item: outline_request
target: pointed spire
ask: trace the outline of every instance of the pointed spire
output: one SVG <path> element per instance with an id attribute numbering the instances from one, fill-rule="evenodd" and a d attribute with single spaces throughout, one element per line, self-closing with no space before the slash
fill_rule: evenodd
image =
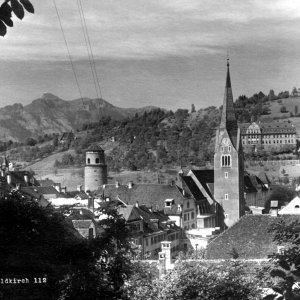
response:
<path id="1" fill-rule="evenodd" d="M 235 116 L 235 112 L 234 107 L 232 90 L 231 85 L 230 72 L 229 65 L 230 67 L 229 61 L 229 57 L 227 57 L 227 73 L 225 89 L 225 90 L 222 113 L 220 125 L 220 129 L 226 129 L 232 139 L 232 140 L 236 139 L 237 129 L 238 129 L 237 120 Z"/>

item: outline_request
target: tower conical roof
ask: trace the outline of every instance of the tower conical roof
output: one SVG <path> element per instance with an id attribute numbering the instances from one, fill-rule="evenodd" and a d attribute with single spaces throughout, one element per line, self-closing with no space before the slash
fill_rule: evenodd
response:
<path id="1" fill-rule="evenodd" d="M 96 143 L 92 144 L 87 150 L 88 151 L 98 152 L 99 151 L 105 151 Z"/>
<path id="2" fill-rule="evenodd" d="M 236 119 L 234 107 L 232 90 L 231 83 L 229 65 L 229 59 L 227 59 L 227 75 L 226 79 L 225 92 L 224 96 L 222 113 L 220 125 L 220 129 L 226 129 L 228 133 L 230 136 L 232 142 L 236 147 L 236 143 L 238 127 L 237 119 Z"/>

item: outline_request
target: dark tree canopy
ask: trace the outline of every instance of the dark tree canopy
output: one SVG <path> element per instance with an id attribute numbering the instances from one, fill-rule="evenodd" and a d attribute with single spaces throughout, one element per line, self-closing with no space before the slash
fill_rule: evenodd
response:
<path id="1" fill-rule="evenodd" d="M 12 19 L 13 13 L 18 19 L 23 19 L 23 18 L 25 14 L 25 10 L 29 12 L 30 13 L 34 13 L 34 8 L 30 1 L 28 0 L 5 0 L 1 6 L 0 9 L 0 34 L 1 36 L 5 36 L 7 32 L 7 26 L 9 27 L 13 27 L 13 23 Z"/>

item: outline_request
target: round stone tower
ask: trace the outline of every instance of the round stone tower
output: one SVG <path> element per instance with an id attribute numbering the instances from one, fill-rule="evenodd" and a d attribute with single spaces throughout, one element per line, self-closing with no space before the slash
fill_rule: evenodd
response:
<path id="1" fill-rule="evenodd" d="M 104 151 L 101 147 L 96 144 L 92 144 L 86 151 L 86 162 L 85 164 L 84 175 L 85 191 L 89 190 L 90 191 L 94 191 L 98 189 L 101 185 L 107 184 L 107 166 L 105 163 L 105 156 Z"/>

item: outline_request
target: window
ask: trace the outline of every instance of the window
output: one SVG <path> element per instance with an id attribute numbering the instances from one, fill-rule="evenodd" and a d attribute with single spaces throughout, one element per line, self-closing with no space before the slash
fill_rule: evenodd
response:
<path id="1" fill-rule="evenodd" d="M 87 161 L 88 164 L 90 164 L 90 158 L 88 158 Z"/>
<path id="2" fill-rule="evenodd" d="M 228 219 L 229 217 L 229 215 L 227 214 L 225 214 L 225 219 Z"/>
<path id="3" fill-rule="evenodd" d="M 224 152 L 224 147 L 222 145 L 221 150 L 221 152 Z"/>
<path id="4" fill-rule="evenodd" d="M 94 234 L 93 228 L 89 228 L 89 238 L 93 238 Z"/>
<path id="5" fill-rule="evenodd" d="M 184 215 L 184 221 L 188 220 L 187 219 L 187 215 L 185 213 Z"/>
<path id="6" fill-rule="evenodd" d="M 231 152 L 231 146 L 228 146 L 228 152 Z"/>
<path id="7" fill-rule="evenodd" d="M 96 158 L 95 162 L 97 163 L 95 164 L 99 164 L 100 162 L 99 158 Z"/>
<path id="8" fill-rule="evenodd" d="M 228 200 L 228 194 L 225 194 L 225 200 Z"/>
<path id="9" fill-rule="evenodd" d="M 188 200 L 187 203 L 187 208 L 189 208 L 190 204 Z"/>
<path id="10" fill-rule="evenodd" d="M 222 155 L 221 158 L 221 166 L 224 167 L 230 167 L 231 165 L 231 155 Z"/>
<path id="11" fill-rule="evenodd" d="M 194 219 L 194 212 L 191 212 L 191 219 Z"/>
<path id="12" fill-rule="evenodd" d="M 225 172 L 225 178 L 228 178 L 228 172 Z"/>

